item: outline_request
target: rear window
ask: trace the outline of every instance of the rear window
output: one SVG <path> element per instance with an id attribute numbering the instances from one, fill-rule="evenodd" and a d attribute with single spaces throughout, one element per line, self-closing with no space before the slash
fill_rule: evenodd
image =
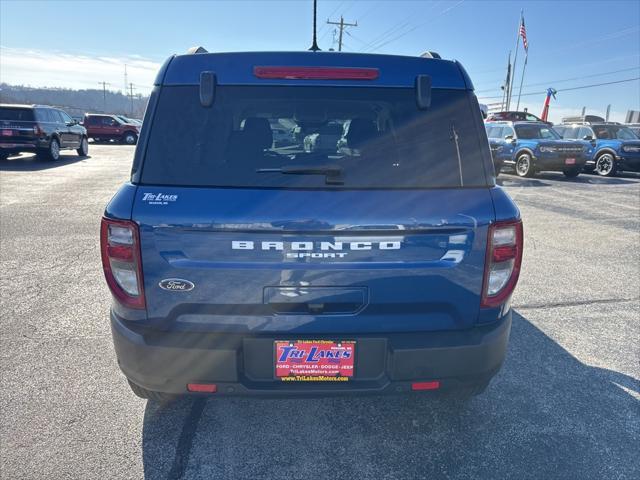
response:
<path id="1" fill-rule="evenodd" d="M 532 125 L 516 125 L 515 128 L 517 135 L 519 139 L 561 139 L 562 137 L 554 130 L 550 126 Z"/>
<path id="2" fill-rule="evenodd" d="M 482 148 L 487 149 L 484 132 L 476 128 L 476 110 L 472 109 L 473 99 L 471 92 L 455 90 L 433 90 L 431 107 L 427 110 L 418 110 L 414 90 L 407 88 L 372 88 L 257 86 L 225 86 L 217 88 L 215 102 L 210 109 L 200 106 L 198 86 L 169 86 L 161 90 L 151 129 L 141 175 L 141 184 L 185 186 L 300 188 L 419 188 L 487 185 L 483 167 Z"/>
<path id="3" fill-rule="evenodd" d="M 21 121 L 33 121 L 34 117 L 33 110 L 28 108 L 1 107 L 0 108 L 0 120 Z"/>

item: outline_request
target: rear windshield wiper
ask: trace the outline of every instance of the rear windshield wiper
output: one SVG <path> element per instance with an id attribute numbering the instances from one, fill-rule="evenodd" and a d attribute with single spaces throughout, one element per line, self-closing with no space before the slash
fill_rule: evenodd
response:
<path id="1" fill-rule="evenodd" d="M 344 182 L 342 178 L 342 167 L 334 165 L 314 166 L 296 166 L 292 165 L 276 168 L 261 168 L 256 170 L 256 173 L 275 173 L 299 175 L 325 175 L 325 184 L 343 184 Z"/>

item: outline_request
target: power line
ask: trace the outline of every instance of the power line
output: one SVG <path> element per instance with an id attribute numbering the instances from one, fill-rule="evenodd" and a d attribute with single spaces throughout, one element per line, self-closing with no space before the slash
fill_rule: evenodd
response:
<path id="1" fill-rule="evenodd" d="M 378 50 L 383 47 L 390 43 L 395 41 L 403 37 L 421 27 L 431 23 L 438 18 L 444 15 L 464 2 L 466 0 L 460 0 L 455 4 L 442 11 L 438 14 L 427 21 L 412 28 L 397 36 L 390 39 L 374 48 L 371 52 Z"/>
<path id="2" fill-rule="evenodd" d="M 333 10 L 331 12 L 328 16 L 328 18 L 330 18 L 347 2 L 345 1 L 341 2 L 340 2 L 337 7 Z M 318 33 L 322 32 L 327 26 L 328 25 L 324 24 L 320 27 L 320 29 Z M 327 30 L 330 31 L 330 30 L 331 29 Z"/>
<path id="3" fill-rule="evenodd" d="M 403 28 L 411 24 L 410 20 L 415 17 L 419 10 L 415 10 L 409 15 L 404 18 L 387 29 L 379 35 L 375 37 L 366 44 L 360 51 L 364 51 L 366 49 L 372 48 L 373 46 L 387 38 Z"/>
<path id="4" fill-rule="evenodd" d="M 596 87 L 629 82 L 640 80 L 640 77 L 635 77 L 633 78 L 596 84 L 584 85 L 580 86 L 561 89 L 558 89 L 557 92 L 560 92 L 577 90 Z M 546 91 L 541 91 L 537 92 L 530 92 L 524 93 L 520 96 L 530 96 L 535 95 L 546 94 Z M 502 98 L 499 96 L 491 96 L 487 97 L 478 97 L 484 99 L 497 99 Z"/>
<path id="5" fill-rule="evenodd" d="M 525 87 L 529 87 L 536 86 L 553 84 L 576 80 L 580 80 L 586 78 L 590 78 L 609 75 L 616 73 L 627 72 L 627 71 L 636 70 L 640 69 L 640 66 L 634 67 L 594 74 L 557 80 L 546 81 L 542 82 L 532 83 L 525 85 Z M 490 92 L 497 91 L 499 88 L 492 88 L 490 89 L 476 90 L 475 93 Z"/>

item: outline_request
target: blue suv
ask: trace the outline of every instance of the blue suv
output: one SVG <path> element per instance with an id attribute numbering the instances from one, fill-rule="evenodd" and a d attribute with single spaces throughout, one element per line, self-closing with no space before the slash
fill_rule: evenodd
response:
<path id="1" fill-rule="evenodd" d="M 489 148 L 470 78 L 459 63 L 434 58 L 319 52 L 209 54 L 198 48 L 197 53 L 170 57 L 158 73 L 135 154 L 131 176 L 106 207 L 101 226 L 101 248 L 104 273 L 113 297 L 110 318 L 118 364 L 139 397 L 163 400 L 178 395 L 297 395 L 387 393 L 455 389 L 462 395 L 481 393 L 504 361 L 511 324 L 511 297 L 519 277 L 523 248 L 523 231 L 519 211 L 505 192 L 496 186 Z M 304 139 L 342 124 L 344 137 L 320 149 L 305 149 Z M 275 141 L 273 125 L 284 125 L 300 134 L 285 144 Z"/>
<path id="2" fill-rule="evenodd" d="M 572 178 L 578 176 L 583 168 L 592 148 L 587 142 L 576 142 L 566 141 L 546 123 L 540 122 L 524 121 L 520 122 L 490 122 L 485 125 L 497 175 L 503 167 L 512 168 L 519 177 L 530 177 L 539 171 L 562 171 L 566 177 Z"/>
<path id="3" fill-rule="evenodd" d="M 590 123 L 584 122 L 580 124 L 567 124 L 554 127 L 563 138 L 572 140 L 589 142 L 592 146 L 592 152 L 585 165 L 585 171 L 590 173 L 595 172 L 602 176 L 613 176 L 622 171 L 631 171 L 640 172 L 640 140 L 629 127 L 615 123 L 601 122 Z"/>

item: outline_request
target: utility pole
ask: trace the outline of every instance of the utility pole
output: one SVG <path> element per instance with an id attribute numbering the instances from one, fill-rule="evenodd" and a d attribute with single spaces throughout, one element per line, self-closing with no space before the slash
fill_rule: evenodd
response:
<path id="1" fill-rule="evenodd" d="M 327 24 L 332 25 L 337 25 L 339 28 L 339 41 L 338 39 L 339 46 L 338 51 L 342 51 L 343 39 L 343 33 L 344 29 L 351 26 L 356 27 L 358 26 L 357 21 L 354 23 L 345 23 L 341 14 L 340 21 L 341 22 L 335 22 L 328 20 L 327 19 Z"/>
<path id="2" fill-rule="evenodd" d="M 129 93 L 131 105 L 130 110 L 130 115 L 132 118 L 133 114 L 133 87 L 133 83 L 129 83 L 129 87 L 130 93 Z"/>
<path id="3" fill-rule="evenodd" d="M 124 88 L 125 96 L 127 91 L 129 83 L 128 80 L 127 70 L 127 66 L 125 63 L 124 68 Z"/>
<path id="4" fill-rule="evenodd" d="M 103 112 L 105 113 L 107 112 L 106 103 L 106 86 L 108 85 L 110 86 L 111 84 L 104 81 L 103 82 L 99 82 L 100 86 L 101 84 L 103 88 Z"/>

